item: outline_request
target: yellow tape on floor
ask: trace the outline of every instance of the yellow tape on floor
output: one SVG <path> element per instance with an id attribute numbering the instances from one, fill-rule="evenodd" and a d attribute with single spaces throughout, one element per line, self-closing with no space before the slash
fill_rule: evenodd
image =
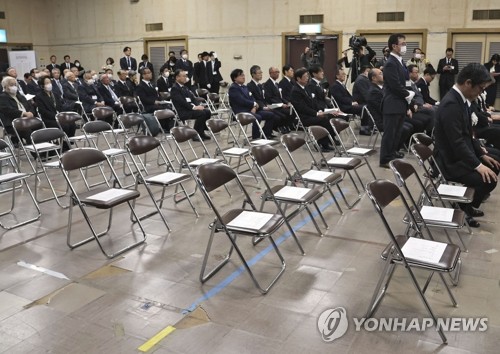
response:
<path id="1" fill-rule="evenodd" d="M 162 330 L 155 335 L 138 348 L 138 350 L 142 352 L 146 352 L 148 351 L 154 346 L 168 335 L 173 332 L 176 328 L 172 326 L 168 326 Z"/>

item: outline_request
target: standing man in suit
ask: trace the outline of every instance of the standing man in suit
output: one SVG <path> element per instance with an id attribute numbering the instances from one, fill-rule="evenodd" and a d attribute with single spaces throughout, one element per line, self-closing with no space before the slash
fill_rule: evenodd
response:
<path id="1" fill-rule="evenodd" d="M 123 70 L 131 71 L 129 70 L 137 71 L 137 62 L 135 58 L 131 57 L 131 48 L 127 46 L 123 48 L 124 57 L 120 58 L 120 68 Z"/>
<path id="2" fill-rule="evenodd" d="M 203 106 L 196 104 L 196 100 L 194 94 L 184 85 L 187 80 L 187 73 L 179 69 L 175 73 L 175 78 L 176 82 L 171 89 L 171 96 L 172 102 L 176 109 L 179 115 L 179 117 L 183 122 L 190 119 L 194 119 L 195 121 L 194 128 L 198 133 L 202 140 L 210 140 L 209 136 L 205 134 L 206 124 L 205 122 L 211 117 L 211 112 Z"/>
<path id="3" fill-rule="evenodd" d="M 472 135 L 471 112 L 470 104 L 482 93 L 491 79 L 490 74 L 484 66 L 478 63 L 470 63 L 458 75 L 457 82 L 441 101 L 437 111 L 434 134 L 435 139 L 434 148 L 434 155 L 445 178 L 451 181 L 458 182 L 475 189 L 475 193 L 472 203 L 463 207 L 468 216 L 469 226 L 478 227 L 479 223 L 471 218 L 481 216 L 485 214 L 477 209 L 483 201 L 496 186 L 500 165 L 496 159 L 491 156 L 487 152 Z"/>
<path id="4" fill-rule="evenodd" d="M 210 92 L 218 94 L 220 89 L 220 82 L 224 80 L 220 72 L 221 65 L 221 61 L 217 58 L 217 53 L 211 50 L 210 55 L 210 60 L 212 63 L 212 81 L 211 85 Z"/>
<path id="5" fill-rule="evenodd" d="M 196 78 L 196 82 L 200 89 L 205 89 L 210 90 L 212 86 L 211 85 L 213 78 L 213 74 L 212 61 L 209 60 L 209 53 L 205 51 L 201 53 L 201 62 L 196 65 L 194 75 Z"/>
<path id="6" fill-rule="evenodd" d="M 283 78 L 282 79 L 279 83 L 279 88 L 281 92 L 281 96 L 285 101 L 290 102 L 291 92 L 294 85 L 294 70 L 292 66 L 288 65 L 284 65 L 282 69 Z"/>
<path id="7" fill-rule="evenodd" d="M 145 54 L 144 53 L 141 57 L 141 62 L 139 63 L 139 67 L 138 69 L 140 73 L 144 68 L 148 68 L 153 74 L 153 78 L 154 76 L 154 70 L 153 65 L 149 60 L 148 56 Z"/>
<path id="8" fill-rule="evenodd" d="M 408 71 L 402 60 L 402 55 L 406 54 L 406 38 L 403 34 L 395 33 L 390 36 L 388 40 L 388 46 L 392 50 L 384 68 L 384 94 L 382 104 L 384 131 L 382 138 L 380 153 L 380 167 L 389 168 L 388 163 L 394 159 L 401 158 L 402 154 L 398 152 L 398 144 L 401 137 L 404 120 L 407 114 L 412 114 L 409 110 L 409 104 L 416 93 L 406 89 L 406 84 L 409 80 L 409 76 Z"/>
<path id="9" fill-rule="evenodd" d="M 437 73 L 440 74 L 439 82 L 440 98 L 442 99 L 446 94 L 453 86 L 455 82 L 455 75 L 457 75 L 459 71 L 459 65 L 457 60 L 452 57 L 454 52 L 453 48 L 446 48 L 446 57 L 439 60 L 438 66 Z"/>
<path id="10" fill-rule="evenodd" d="M 48 69 L 51 73 L 53 69 L 59 69 L 60 71 L 60 67 L 56 62 L 57 59 L 55 55 L 51 55 L 50 58 L 50 62 L 52 62 L 45 67 Z"/>
<path id="11" fill-rule="evenodd" d="M 260 131 L 257 125 L 264 119 L 265 123 L 262 129 L 267 138 L 273 137 L 272 132 L 274 125 L 274 116 L 272 113 L 264 111 L 250 94 L 248 87 L 244 85 L 245 81 L 245 76 L 243 70 L 239 69 L 234 69 L 230 75 L 231 79 L 233 82 L 228 91 L 230 106 L 235 114 L 243 112 L 250 113 L 257 118 L 252 127 L 252 139 L 256 139 L 260 138 Z"/>
<path id="12" fill-rule="evenodd" d="M 194 71 L 193 64 L 188 58 L 188 51 L 184 49 L 180 51 L 181 59 L 178 59 L 176 62 L 175 70 L 180 69 L 187 72 L 187 76 L 189 80 L 184 85 L 191 89 L 191 85 L 193 85 L 193 75 Z"/>
<path id="13" fill-rule="evenodd" d="M 60 70 L 68 69 L 68 70 L 75 66 L 75 64 L 70 61 L 70 57 L 69 55 L 65 55 L 64 57 L 64 61 L 60 66 Z"/>

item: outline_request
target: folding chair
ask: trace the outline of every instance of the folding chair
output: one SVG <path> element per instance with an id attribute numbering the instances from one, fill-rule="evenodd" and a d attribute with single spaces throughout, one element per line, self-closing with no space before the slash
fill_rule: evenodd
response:
<path id="1" fill-rule="evenodd" d="M 219 94 L 215 93 L 209 93 L 207 96 L 207 101 L 208 107 L 213 115 L 217 115 L 218 117 L 222 119 L 224 115 L 227 115 L 228 121 L 229 122 L 231 117 L 231 113 L 232 113 L 230 109 L 224 106 L 224 102 L 220 98 Z"/>
<path id="2" fill-rule="evenodd" d="M 128 113 L 137 112 L 137 113 L 141 112 L 139 105 L 136 100 L 135 97 L 131 96 L 120 96 L 119 99 L 120 105 L 124 113 Z"/>
<path id="3" fill-rule="evenodd" d="M 135 190 L 138 190 L 139 184 L 144 185 L 153 203 L 156 210 L 138 218 L 141 220 L 159 214 L 168 231 L 172 231 L 161 209 L 163 205 L 164 200 L 170 197 L 175 198 L 177 194 L 182 193 L 188 201 L 196 216 L 199 217 L 198 213 L 187 193 L 182 183 L 191 179 L 190 175 L 174 172 L 174 168 L 169 159 L 159 140 L 151 136 L 134 136 L 129 139 L 126 146 L 130 154 L 133 165 L 135 169 Z M 163 164 L 167 166 L 167 172 L 153 174 L 149 172 L 144 162 L 146 153 L 150 152 L 156 150 L 159 157 L 163 160 Z M 165 195 L 166 189 L 172 186 L 180 186 L 182 192 Z M 162 187 L 161 197 L 156 198 L 151 187 Z"/>
<path id="4" fill-rule="evenodd" d="M 63 130 L 62 127 L 63 125 L 70 124 L 83 123 L 84 120 L 81 115 L 75 112 L 67 111 L 69 112 L 61 112 L 56 114 L 55 118 L 59 129 Z M 85 147 L 88 138 L 83 134 L 79 134 L 81 135 L 76 135 L 72 137 L 68 137 L 69 143 L 74 143 L 77 148 L 79 143 L 83 143 Z M 90 139 L 94 137 L 89 137 Z"/>
<path id="5" fill-rule="evenodd" d="M 31 143 L 21 137 L 24 136 L 30 136 L 33 131 L 43 128 L 46 128 L 42 120 L 33 116 L 32 118 L 17 118 L 13 120 L 12 125 L 13 129 L 18 140 L 18 150 L 17 161 L 21 161 L 20 160 L 21 151 L 25 155 L 31 168 L 30 174 L 35 174 L 35 168 L 31 160 L 34 153 L 34 148 Z"/>
<path id="6" fill-rule="evenodd" d="M 273 146 L 266 145 L 252 147 L 251 152 L 251 156 L 255 164 L 264 184 L 266 190 L 262 193 L 261 197 L 262 201 L 260 210 L 262 211 L 266 201 L 272 201 L 276 206 L 280 214 L 284 217 L 289 228 L 301 252 L 304 254 L 304 251 L 289 222 L 303 211 L 306 210 L 314 225 L 318 233 L 322 238 L 323 233 L 319 227 L 309 207 L 313 204 L 326 229 L 328 229 L 328 225 L 316 203 L 317 200 L 321 197 L 322 193 L 319 187 L 315 188 L 307 188 L 284 185 L 278 185 L 271 187 L 264 171 L 264 167 L 273 160 L 282 165 L 288 176 L 291 176 L 284 162 L 278 152 Z M 287 215 L 281 206 L 283 204 L 296 207 Z"/>
<path id="7" fill-rule="evenodd" d="M 58 205 L 63 209 L 68 208 L 68 205 L 63 205 L 60 199 L 68 194 L 68 188 L 67 184 L 64 193 L 58 194 L 55 189 L 49 173 L 50 170 L 58 172 L 56 178 L 60 176 L 59 168 L 60 162 L 60 157 L 63 151 L 63 143 L 70 144 L 65 132 L 57 128 L 43 128 L 32 132 L 31 137 L 32 145 L 26 147 L 27 150 L 34 152 L 35 158 L 34 172 L 35 178 L 35 198 L 39 204 L 52 200 L 55 200 Z M 42 173 L 45 177 L 52 194 L 52 196 L 44 199 L 38 199 L 38 190 L 41 185 L 40 179 L 39 177 Z M 50 158 L 52 161 L 48 161 Z"/>
<path id="8" fill-rule="evenodd" d="M 113 108 L 106 106 L 102 107 L 96 107 L 92 109 L 92 114 L 97 121 L 105 121 L 109 123 L 112 128 L 107 132 L 105 133 L 123 134 L 123 130 L 121 129 L 115 129 L 114 127 L 118 126 L 117 121 L 117 117 L 116 113 Z"/>
<path id="9" fill-rule="evenodd" d="M 236 172 L 241 176 L 239 169 L 242 164 L 242 160 L 246 163 L 254 178 L 258 181 L 257 177 L 253 171 L 252 167 L 249 163 L 247 159 L 249 156 L 249 148 L 242 148 L 237 145 L 237 140 L 232 130 L 229 126 L 229 123 L 225 120 L 217 118 L 212 118 L 208 120 L 207 119 L 206 123 L 210 136 L 211 134 L 212 139 L 216 146 L 214 157 L 222 156 L 225 162 L 230 165 L 233 158 L 237 158 L 238 160 L 236 167 Z M 218 140 L 217 135 L 226 130 L 228 131 L 230 136 L 233 140 L 235 146 L 229 148 L 223 149 Z"/>
<path id="10" fill-rule="evenodd" d="M 368 116 L 373 125 L 373 127 L 371 131 L 367 145 L 367 147 L 372 147 L 370 148 L 375 149 L 376 143 L 378 139 L 379 136 L 382 136 L 383 132 L 378 126 L 373 116 L 366 105 L 364 105 L 362 115 L 365 114 Z M 372 144 L 372 140 L 373 138 L 373 142 Z"/>
<path id="11" fill-rule="evenodd" d="M 35 221 L 39 219 L 41 215 L 40 209 L 35 197 L 32 192 L 26 180 L 30 177 L 30 173 L 21 173 L 12 148 L 5 140 L 0 139 L 0 185 L 2 188 L 0 192 L 0 196 L 6 193 L 12 192 L 10 206 L 8 210 L 0 212 L 0 226 L 5 229 L 8 230 L 22 226 Z M 12 213 L 15 207 L 16 192 L 23 187 L 26 189 L 37 211 L 37 215 L 29 219 L 19 221 L 18 217 Z M 3 216 L 12 215 L 17 222 L 13 224 L 6 224 Z M 6 185 L 11 185 L 6 189 L 2 189 Z M 1 205 L 4 205 L 8 203 L 2 201 Z M 23 205 L 23 210 L 25 210 L 27 206 Z M 15 184 L 19 182 L 19 186 Z"/>
<path id="12" fill-rule="evenodd" d="M 357 178 L 363 187 L 363 183 L 356 169 L 361 165 L 361 160 L 357 157 L 339 157 L 335 156 L 327 159 L 320 146 L 318 141 L 325 138 L 329 139 L 330 143 L 335 147 L 335 143 L 333 139 L 326 128 L 319 126 L 311 126 L 307 128 L 307 133 L 309 137 L 309 141 L 306 141 L 306 146 L 309 151 L 312 158 L 313 159 L 311 169 L 313 166 L 320 170 L 325 166 L 330 172 L 335 172 L 335 169 L 340 169 L 344 171 L 344 177 L 347 173 L 359 196 L 350 205 L 345 197 L 343 198 L 348 209 L 351 209 L 361 200 L 362 194 L 350 171 L 352 171 L 356 174 Z M 314 154 L 311 147 L 318 153 Z M 316 156 L 320 156 L 318 160 Z"/>
<path id="13" fill-rule="evenodd" d="M 271 140 L 267 139 L 259 123 L 253 114 L 243 112 L 236 114 L 236 119 L 237 125 L 239 129 L 237 137 L 238 140 L 242 135 L 243 139 L 243 143 L 238 145 L 243 146 L 248 145 L 246 146 L 270 145 L 274 145 L 280 143 L 275 140 Z M 250 140 L 246 134 L 246 130 L 248 126 L 252 127 L 252 126 L 255 121 L 260 132 L 261 139 Z"/>
<path id="14" fill-rule="evenodd" d="M 343 215 L 343 212 L 331 188 L 336 185 L 343 198 L 345 198 L 339 184 L 343 179 L 342 175 L 338 173 L 327 171 L 310 170 L 300 168 L 293 156 L 293 152 L 306 145 L 305 139 L 294 133 L 290 133 L 282 136 L 280 140 L 288 155 L 294 169 L 294 172 L 290 178 L 289 176 L 290 182 L 294 184 L 298 182 L 302 183 L 306 188 L 310 184 L 323 186 L 323 195 L 328 191 L 333 199 L 341 215 Z"/>
<path id="15" fill-rule="evenodd" d="M 385 208 L 395 199 L 400 198 L 407 213 L 416 225 L 415 215 L 399 189 L 395 184 L 387 180 L 376 180 L 367 184 L 367 193 L 382 221 L 390 238 L 390 243 L 381 257 L 385 260 L 385 266 L 377 285 L 364 319 L 373 318 L 387 291 L 396 265 L 402 265 L 408 273 L 415 288 L 427 311 L 432 318 L 435 326 L 443 342 L 447 344 L 447 339 L 432 310 L 425 293 L 434 273 L 438 273 L 455 308 L 457 303 L 449 287 L 444 278 L 443 273 L 450 273 L 459 265 L 460 249 L 456 245 L 444 243 L 426 239 L 394 234 L 384 212 Z M 423 287 L 419 283 L 412 269 L 419 269 L 431 272 Z M 434 250 L 437 256 L 431 256 L 429 250 Z M 418 250 L 428 250 L 422 253 Z"/>
<path id="16" fill-rule="evenodd" d="M 413 141 L 418 144 L 422 144 L 428 147 L 430 147 L 434 143 L 433 139 L 426 134 L 421 132 L 420 132 L 412 134 L 410 140 L 410 146 L 412 145 L 412 141 Z"/>
<path id="17" fill-rule="evenodd" d="M 377 179 L 372 168 L 368 161 L 368 157 L 373 155 L 377 152 L 374 149 L 362 148 L 359 143 L 353 131 L 348 122 L 344 120 L 337 118 L 330 119 L 330 123 L 340 144 L 341 145 L 333 145 L 338 152 L 340 156 L 355 156 L 363 159 L 370 171 L 374 179 Z M 353 147 L 349 149 L 346 148 L 346 144 L 344 142 L 345 139 L 342 140 L 341 133 L 345 133 L 353 139 Z"/>
<path id="18" fill-rule="evenodd" d="M 202 193 L 209 206 L 213 211 L 215 215 L 214 221 L 210 226 L 211 231 L 203 261 L 200 277 L 200 281 L 204 283 L 217 273 L 220 269 L 229 262 L 233 250 L 235 250 L 257 289 L 263 294 L 267 293 L 280 277 L 284 271 L 286 266 L 285 261 L 272 236 L 285 222 L 284 216 L 277 214 L 264 213 L 257 211 L 249 195 L 235 171 L 230 167 L 221 163 L 209 163 L 198 166 L 196 177 Z M 281 267 L 279 271 L 266 286 L 262 286 L 256 278 L 243 254 L 237 244 L 238 235 L 262 239 L 268 239 L 279 259 Z M 219 207 L 211 197 L 210 193 L 231 182 L 235 182 L 243 194 L 244 200 L 242 208 L 228 210 L 224 212 L 219 211 Z M 206 273 L 207 264 L 210 254 L 215 233 L 222 233 L 226 234 L 231 244 L 229 251 L 222 261 L 215 266 L 212 270 Z M 244 209 L 247 204 L 250 208 Z"/>
<path id="19" fill-rule="evenodd" d="M 398 185 L 404 189 L 407 196 L 410 200 L 414 209 L 417 210 L 423 219 L 417 218 L 418 223 L 424 222 L 429 227 L 441 228 L 445 233 L 450 243 L 452 242 L 447 230 L 453 230 L 456 232 L 465 252 L 469 252 L 458 230 L 462 229 L 465 223 L 465 212 L 459 209 L 439 207 L 435 207 L 430 196 L 427 191 L 422 181 L 411 164 L 402 160 L 392 160 L 389 165 L 395 176 Z M 413 175 L 420 189 L 420 193 L 418 199 L 414 198 L 408 186 L 407 181 Z M 406 216 L 404 221 L 408 222 L 408 216 Z M 408 223 L 408 227 L 411 227 L 411 223 Z M 440 215 L 444 216 L 441 219 Z"/>
<path id="20" fill-rule="evenodd" d="M 95 240 L 103 254 L 108 258 L 113 258 L 145 242 L 146 235 L 142 225 L 131 203 L 140 196 L 139 191 L 120 188 L 110 188 L 109 186 L 96 188 L 87 188 L 91 184 L 86 181 L 86 170 L 92 167 L 98 167 L 100 171 L 105 184 L 108 184 L 102 168 L 103 164 L 107 165 L 115 179 L 115 183 L 119 186 L 118 179 L 112 165 L 104 153 L 94 148 L 76 148 L 68 151 L 61 156 L 61 161 L 60 168 L 69 186 L 71 193 L 70 197 L 71 199 L 68 217 L 67 243 L 71 250 L 89 242 Z M 130 209 L 135 221 L 139 226 L 142 236 L 139 240 L 133 242 L 113 253 L 108 252 L 100 241 L 100 237 L 109 233 L 112 223 L 113 207 L 126 203 Z M 74 205 L 78 205 L 93 236 L 72 244 L 71 238 L 73 211 Z M 106 229 L 100 232 L 96 232 L 93 221 L 99 216 L 94 216 L 90 217 L 87 212 L 88 207 L 91 207 L 103 210 L 108 210 L 109 214 Z M 70 178 L 69 171 L 80 170 L 80 175 L 85 181 L 85 191 L 81 188 L 77 189 L 78 183 Z M 119 221 L 123 224 L 123 219 Z"/>
<path id="21" fill-rule="evenodd" d="M 120 126 L 123 131 L 123 135 L 125 140 L 124 142 L 133 136 L 140 135 L 151 135 L 142 115 L 138 113 L 125 113 L 127 114 L 122 114 L 118 116 L 118 122 Z"/>

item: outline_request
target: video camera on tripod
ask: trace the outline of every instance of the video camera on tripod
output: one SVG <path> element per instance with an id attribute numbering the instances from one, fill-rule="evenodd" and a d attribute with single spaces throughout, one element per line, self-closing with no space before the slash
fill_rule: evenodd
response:
<path id="1" fill-rule="evenodd" d="M 350 49 L 352 49 L 354 55 L 358 56 L 360 51 L 363 47 L 367 46 L 367 41 L 365 37 L 354 35 L 350 37 L 349 41 L 349 45 Z"/>
<path id="2" fill-rule="evenodd" d="M 324 50 L 325 42 L 320 40 L 311 40 L 310 43 L 310 49 L 312 56 L 310 64 L 313 65 L 319 65 L 323 66 L 324 58 Z"/>

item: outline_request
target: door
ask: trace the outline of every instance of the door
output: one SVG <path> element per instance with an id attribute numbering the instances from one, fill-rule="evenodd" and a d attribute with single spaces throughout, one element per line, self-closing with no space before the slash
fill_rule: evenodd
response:
<path id="1" fill-rule="evenodd" d="M 168 57 L 168 53 L 171 51 L 174 51 L 178 60 L 180 57 L 180 51 L 186 48 L 186 42 L 184 39 L 180 40 L 167 40 L 153 40 L 147 41 L 147 51 L 150 61 L 153 65 L 154 71 L 154 77 L 158 77 L 160 75 L 159 71 L 162 66 L 166 61 Z"/>

